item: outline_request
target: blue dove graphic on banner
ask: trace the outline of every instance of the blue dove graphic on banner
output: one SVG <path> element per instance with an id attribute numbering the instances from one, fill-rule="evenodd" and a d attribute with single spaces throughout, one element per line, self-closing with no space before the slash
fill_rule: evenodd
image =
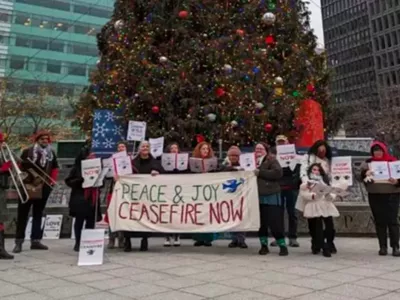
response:
<path id="1" fill-rule="evenodd" d="M 235 193 L 240 185 L 244 184 L 244 179 L 242 178 L 238 179 L 240 180 L 235 179 L 229 180 L 225 183 L 222 184 L 222 189 L 228 193 Z"/>
<path id="2" fill-rule="evenodd" d="M 126 126 L 123 126 L 120 121 L 117 117 L 116 113 L 110 110 L 94 110 L 94 116 L 92 132 L 92 150 L 97 156 L 102 157 L 107 157 L 111 155 L 116 152 L 117 148 L 117 143 L 125 139 L 126 135 Z"/>

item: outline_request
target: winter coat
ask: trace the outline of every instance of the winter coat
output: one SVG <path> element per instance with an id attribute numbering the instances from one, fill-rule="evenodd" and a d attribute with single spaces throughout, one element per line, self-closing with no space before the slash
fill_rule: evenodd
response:
<path id="1" fill-rule="evenodd" d="M 259 196 L 265 196 L 280 193 L 281 190 L 279 182 L 283 174 L 282 169 L 277 159 L 272 158 L 264 157 L 260 164 L 258 168 L 258 177 L 257 179 Z"/>
<path id="2" fill-rule="evenodd" d="M 310 190 L 308 186 L 309 182 L 305 182 L 300 185 L 299 195 L 296 204 L 296 209 L 302 212 L 305 218 L 328 217 L 337 217 L 340 215 L 334 203 L 333 203 L 337 197 L 335 194 L 324 195 L 318 195 L 314 193 Z M 348 187 L 342 186 L 340 187 L 345 189 Z M 322 180 L 319 183 L 325 184 Z"/>
<path id="3" fill-rule="evenodd" d="M 97 210 L 96 221 L 101 221 L 102 217 L 99 198 L 100 192 L 99 190 L 98 194 L 98 199 L 93 199 L 93 193 L 89 198 L 85 199 L 85 189 L 81 187 L 84 181 L 81 171 L 81 162 L 85 157 L 85 153 L 81 153 L 76 159 L 74 165 L 69 174 L 65 180 L 66 185 L 71 188 L 71 192 L 69 204 L 69 215 L 72 217 L 76 217 L 87 218 L 96 213 L 96 203 L 97 205 Z"/>
<path id="4" fill-rule="evenodd" d="M 282 168 L 283 174 L 283 175 L 280 181 L 280 185 L 282 190 L 298 190 L 301 182 L 300 181 L 300 173 L 301 165 L 297 164 L 293 171 L 292 169 L 291 171 L 290 167 L 286 167 Z"/>
<path id="5" fill-rule="evenodd" d="M 369 165 L 373 160 L 372 156 L 364 162 L 360 167 L 361 171 L 361 179 L 364 181 L 366 189 L 369 194 L 400 194 L 400 180 L 397 180 L 397 184 L 392 184 L 388 182 L 375 182 L 371 176 L 371 178 L 366 176 L 366 173 L 369 169 Z M 384 157 L 382 161 L 396 161 L 396 158 L 392 157 L 389 153 L 385 144 L 380 142 L 376 141 L 371 145 L 371 153 L 374 146 L 378 146 L 382 149 L 384 153 Z"/>
<path id="6" fill-rule="evenodd" d="M 156 171 L 160 173 L 160 174 L 165 172 L 161 164 L 161 162 L 150 155 L 148 159 L 143 159 L 138 155 L 132 160 L 133 170 L 134 168 L 134 173 L 141 174 L 151 174 L 152 171 Z"/>

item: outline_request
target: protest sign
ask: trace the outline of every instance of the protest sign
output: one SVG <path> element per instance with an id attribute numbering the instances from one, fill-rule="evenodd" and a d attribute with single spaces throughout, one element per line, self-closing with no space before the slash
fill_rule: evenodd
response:
<path id="1" fill-rule="evenodd" d="M 82 160 L 81 167 L 82 176 L 84 180 L 83 184 L 82 185 L 83 188 L 93 187 L 95 184 L 100 174 L 102 169 L 102 165 L 101 158 L 96 158 L 94 159 L 90 159 Z"/>
<path id="2" fill-rule="evenodd" d="M 257 166 L 255 153 L 245 153 L 240 155 L 240 167 L 247 171 L 252 171 L 258 168 L 257 167 Z"/>
<path id="3" fill-rule="evenodd" d="M 63 215 L 47 215 L 45 219 L 45 222 L 43 234 L 43 239 L 59 239 L 62 225 Z"/>
<path id="4" fill-rule="evenodd" d="M 229 172 L 185 175 L 159 175 L 154 177 L 147 175 L 121 176 L 115 186 L 110 204 L 108 214 L 112 231 L 132 231 L 178 233 L 191 232 L 189 233 L 236 231 L 257 231 L 259 227 L 259 206 L 257 178 L 252 171 Z"/>
<path id="5" fill-rule="evenodd" d="M 370 168 L 373 173 L 373 179 L 376 181 L 384 181 L 389 180 L 390 176 L 389 164 L 385 161 L 374 161 L 370 163 Z"/>
<path id="6" fill-rule="evenodd" d="M 352 161 L 352 157 L 349 156 L 345 157 L 334 157 L 332 158 L 331 169 L 332 185 L 334 186 L 340 183 L 341 182 L 345 182 L 349 186 L 353 185 Z"/>
<path id="7" fill-rule="evenodd" d="M 400 161 L 391 161 L 393 162 L 389 162 L 389 165 L 390 177 L 394 179 L 400 179 Z"/>
<path id="8" fill-rule="evenodd" d="M 164 142 L 164 137 L 161 137 L 157 138 L 150 138 L 149 140 L 150 148 L 152 156 L 156 158 L 159 157 L 163 154 Z"/>
<path id="9" fill-rule="evenodd" d="M 86 229 L 82 231 L 78 263 L 78 266 L 84 266 L 99 265 L 103 264 L 104 250 L 104 236 L 105 234 L 104 229 Z"/>
<path id="10" fill-rule="evenodd" d="M 145 139 L 146 132 L 146 128 L 147 126 L 146 122 L 134 121 L 129 121 L 128 127 L 127 138 L 128 141 L 141 141 Z"/>
<path id="11" fill-rule="evenodd" d="M 296 149 L 294 144 L 289 144 L 287 145 L 278 145 L 277 148 L 277 158 L 282 168 L 289 167 L 291 166 L 293 160 L 295 160 L 297 155 L 296 153 Z"/>
<path id="12" fill-rule="evenodd" d="M 170 171 L 177 170 L 182 171 L 187 170 L 188 167 L 189 155 L 188 153 L 163 153 L 161 159 L 162 167 L 163 167 L 165 171 Z"/>

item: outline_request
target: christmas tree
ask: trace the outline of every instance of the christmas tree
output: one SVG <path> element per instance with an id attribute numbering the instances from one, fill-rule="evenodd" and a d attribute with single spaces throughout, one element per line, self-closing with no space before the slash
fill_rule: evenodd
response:
<path id="1" fill-rule="evenodd" d="M 165 136 L 167 140 L 179 141 L 182 146 L 192 146 L 194 137 L 199 134 L 214 142 L 221 139 L 227 144 L 250 145 L 257 141 L 265 141 L 278 134 L 296 134 L 296 112 L 303 99 L 314 99 L 320 103 L 324 111 L 326 125 L 332 124 L 331 104 L 328 92 L 329 73 L 326 67 L 325 54 L 318 51 L 316 37 L 310 27 L 309 13 L 304 2 L 297 0 L 116 0 L 113 17 L 98 36 L 98 46 L 101 54 L 96 71 L 92 74 L 91 85 L 79 101 L 77 113 L 79 123 L 84 130 L 91 131 L 94 109 L 110 109 L 122 112 L 124 120 L 147 121 L 147 136 L 152 137 Z"/>

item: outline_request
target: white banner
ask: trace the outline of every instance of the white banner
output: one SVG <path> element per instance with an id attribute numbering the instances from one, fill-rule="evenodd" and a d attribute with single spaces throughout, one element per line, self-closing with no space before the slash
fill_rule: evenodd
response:
<path id="1" fill-rule="evenodd" d="M 115 185 L 111 202 L 108 211 L 111 231 L 131 231 L 177 233 L 200 233 L 234 231 L 258 231 L 260 224 L 258 191 L 256 175 L 250 171 L 210 173 L 205 174 L 163 175 L 152 177 L 148 175 L 134 175 L 121 177 Z"/>

